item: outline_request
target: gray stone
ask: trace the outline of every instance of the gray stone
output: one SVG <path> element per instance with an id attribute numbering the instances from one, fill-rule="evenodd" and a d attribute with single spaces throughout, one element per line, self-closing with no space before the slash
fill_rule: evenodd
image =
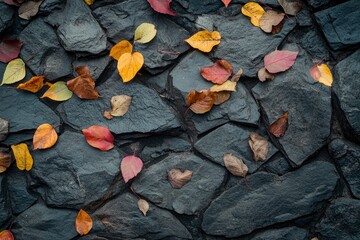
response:
<path id="1" fill-rule="evenodd" d="M 10 6 L 4 3 L 5 2 L 0 2 L 0 33 L 2 32 L 11 25 L 13 16 L 14 14 L 14 9 Z"/>
<path id="2" fill-rule="evenodd" d="M 87 143 L 83 134 L 65 131 L 59 138 L 55 147 L 45 150 L 36 151 L 33 153 L 34 165 L 30 173 L 32 179 L 31 184 L 31 188 L 42 196 L 46 203 L 50 206 L 72 208 L 79 208 L 100 199 L 110 190 L 114 180 L 120 173 L 119 167 L 120 165 L 120 159 L 124 157 L 124 153 L 119 154 L 117 150 L 113 149 L 109 151 L 101 151 L 92 147 Z"/>
<path id="3" fill-rule="evenodd" d="M 279 157 L 267 163 L 264 166 L 267 171 L 278 175 L 282 175 L 288 172 L 292 169 L 285 157 Z"/>
<path id="4" fill-rule="evenodd" d="M 85 66 L 89 67 L 90 71 L 90 74 L 94 80 L 95 81 L 97 80 L 106 68 L 110 62 L 111 58 L 110 56 L 106 55 L 102 56 L 98 56 L 95 58 L 80 58 L 76 60 L 72 63 L 74 69 L 79 66 Z M 74 76 L 78 76 L 78 74 L 74 72 L 73 74 Z"/>
<path id="5" fill-rule="evenodd" d="M 360 1 L 356 0 L 352 0 L 324 10 L 315 13 L 315 17 L 327 40 L 327 41 L 332 49 L 337 50 L 349 47 L 360 43 L 360 29 L 357 27 L 360 13 Z"/>
<path id="6" fill-rule="evenodd" d="M 312 6 L 314 8 L 318 8 L 329 3 L 332 0 L 306 0 L 310 6 Z"/>
<path id="7" fill-rule="evenodd" d="M 0 215 L 0 226 L 1 226 L 6 223 L 6 221 L 10 218 L 10 214 L 9 207 L 7 201 L 7 197 L 5 186 L 6 182 L 5 181 L 5 177 L 3 173 L 1 176 L 0 174 L 0 210 L 1 208 Z"/>
<path id="8" fill-rule="evenodd" d="M 0 118 L 0 142 L 4 141 L 7 137 L 9 130 L 9 124 L 7 120 Z"/>
<path id="9" fill-rule="evenodd" d="M 48 239 L 57 240 L 72 239 L 78 235 L 75 229 L 74 224 L 75 219 L 77 215 L 77 211 L 70 210 L 66 209 L 60 209 L 50 208 L 42 204 L 36 204 L 19 215 L 15 220 L 13 226 L 12 231 L 16 240 L 22 240 L 34 239 L 41 240 L 50 240 Z"/>
<path id="10" fill-rule="evenodd" d="M 360 239 L 360 231 L 359 227 L 360 221 L 360 202 L 359 200 L 343 198 L 339 198 L 329 207 L 325 213 L 325 216 L 318 225 L 316 231 L 320 234 L 319 238 L 329 240 L 339 240 Z"/>
<path id="11" fill-rule="evenodd" d="M 227 190 L 211 203 L 210 207 L 205 211 L 203 219 L 202 228 L 207 234 L 229 237 L 238 237 L 252 232 L 257 229 L 298 218 L 312 213 L 324 205 L 328 199 L 332 197 L 333 193 L 338 181 L 338 176 L 335 168 L 332 164 L 324 162 L 317 161 L 304 166 L 296 171 L 288 173 L 281 177 L 272 174 L 260 173 L 248 176 L 248 181 L 251 187 L 251 189 L 244 184 L 237 185 Z"/>
<path id="12" fill-rule="evenodd" d="M 284 227 L 286 228 L 274 229 L 268 230 L 258 234 L 251 238 L 251 240 L 289 240 L 291 239 L 296 240 L 308 240 L 308 231 L 304 229 L 296 227 Z"/>
<path id="13" fill-rule="evenodd" d="M 150 88 L 155 90 L 156 91 L 160 94 L 166 94 L 167 85 L 168 85 L 169 70 L 165 70 L 165 71 L 157 75 L 150 77 L 143 81 L 144 84 Z"/>
<path id="14" fill-rule="evenodd" d="M 229 123 L 228 123 L 211 132 L 196 142 L 194 146 L 196 150 L 212 161 L 221 165 L 224 166 L 224 162 L 223 158 L 224 154 L 231 153 L 235 156 L 243 160 L 249 169 L 249 173 L 253 173 L 273 155 L 278 151 L 269 141 L 269 151 L 265 160 L 263 161 L 254 161 L 252 152 L 248 143 L 249 137 L 251 132 L 256 132 L 256 129 L 247 127 L 243 127 L 239 126 Z"/>
<path id="15" fill-rule="evenodd" d="M 222 183 L 226 174 L 225 168 L 200 158 L 195 155 L 188 153 L 184 153 L 180 154 L 174 154 L 170 155 L 157 164 L 153 165 L 144 171 L 140 173 L 140 177 L 133 182 L 132 186 L 136 193 L 144 197 L 160 207 L 175 211 L 180 214 L 184 214 L 191 215 L 199 213 L 203 209 L 208 206 L 214 196 L 216 191 Z M 192 171 L 192 179 L 180 189 L 173 189 L 168 180 L 168 170 L 175 168 L 183 170 L 188 170 Z"/>
<path id="16" fill-rule="evenodd" d="M 63 6 L 64 8 L 66 2 L 62 0 L 44 0 L 41 5 L 40 5 L 38 14 L 45 15 L 47 15 L 59 10 L 63 9 Z"/>
<path id="17" fill-rule="evenodd" d="M 132 239 L 136 238 L 153 239 L 192 239 L 191 235 L 185 227 L 169 212 L 157 207 L 150 203 L 150 208 L 145 217 L 138 208 L 137 203 L 138 199 L 133 195 L 126 193 L 111 200 L 91 215 L 94 221 L 94 228 L 92 233 L 100 237 L 112 239 Z"/>
<path id="18" fill-rule="evenodd" d="M 287 157 L 294 165 L 300 165 L 309 157 L 326 144 L 330 131 L 330 127 L 332 111 L 331 104 L 331 88 L 315 81 L 311 76 L 309 71 L 313 65 L 312 61 L 301 48 L 293 67 L 283 73 L 279 73 L 273 81 L 268 81 L 263 83 L 259 83 L 252 89 L 255 97 L 259 103 L 269 124 L 275 121 L 287 111 L 289 115 L 289 126 L 284 136 L 273 140 L 280 143 Z M 292 51 L 297 50 L 294 45 L 284 47 Z"/>

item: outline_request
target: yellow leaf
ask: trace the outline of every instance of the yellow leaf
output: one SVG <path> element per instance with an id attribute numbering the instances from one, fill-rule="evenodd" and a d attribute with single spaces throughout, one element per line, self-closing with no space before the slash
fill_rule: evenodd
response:
<path id="1" fill-rule="evenodd" d="M 18 58 L 9 62 L 7 66 L 6 67 L 3 77 L 3 80 L 1 85 L 0 86 L 4 84 L 11 84 L 19 81 L 23 79 L 25 76 L 26 75 L 25 64 L 22 59 Z"/>
<path id="2" fill-rule="evenodd" d="M 43 87 L 44 83 L 43 84 L 44 78 L 44 76 L 35 76 L 31 78 L 31 79 L 24 83 L 18 85 L 17 89 L 20 89 L 32 92 L 32 93 L 36 93 L 37 92 Z"/>
<path id="3" fill-rule="evenodd" d="M 87 5 L 92 5 L 93 4 L 95 0 L 84 0 Z"/>
<path id="4" fill-rule="evenodd" d="M 46 123 L 41 125 L 40 125 L 35 132 L 33 139 L 34 150 L 39 149 L 46 149 L 51 147 L 57 142 L 58 136 L 54 128 L 50 124 Z"/>
<path id="5" fill-rule="evenodd" d="M 156 35 L 157 31 L 155 28 L 155 25 L 154 25 L 150 23 L 143 23 L 137 27 L 135 31 L 134 41 L 142 44 L 150 42 Z"/>
<path id="6" fill-rule="evenodd" d="M 22 144 L 15 145 L 11 145 L 12 150 L 16 161 L 16 164 L 19 170 L 27 170 L 27 171 L 31 170 L 31 169 L 33 165 L 33 159 L 29 151 L 28 146 L 24 143 L 20 143 Z"/>
<path id="7" fill-rule="evenodd" d="M 265 11 L 258 3 L 254 2 L 248 2 L 242 7 L 241 11 L 243 15 L 250 17 L 250 20 L 253 25 L 258 27 L 260 26 L 260 22 L 259 21 L 262 16 L 265 12 Z"/>
<path id="8" fill-rule="evenodd" d="M 110 52 L 110 56 L 117 60 L 119 59 L 122 54 L 127 53 L 131 53 L 133 48 L 132 44 L 128 41 L 127 40 L 123 40 L 121 41 L 111 48 Z"/>
<path id="9" fill-rule="evenodd" d="M 227 81 L 220 85 L 213 85 L 210 89 L 211 92 L 217 92 L 226 91 L 230 91 L 235 92 L 236 90 L 236 86 L 237 82 L 233 82 L 228 80 Z"/>
<path id="10" fill-rule="evenodd" d="M 133 52 L 135 53 L 125 53 L 119 58 L 117 67 L 120 75 L 123 81 L 124 82 L 128 82 L 132 80 L 143 65 L 144 61 L 144 58 L 142 54 L 138 52 Z"/>
<path id="11" fill-rule="evenodd" d="M 71 98 L 73 93 L 67 88 L 66 83 L 62 81 L 58 81 L 50 86 L 50 88 L 45 92 L 41 98 L 45 98 L 46 97 L 51 99 L 55 101 L 65 101 Z"/>
<path id="12" fill-rule="evenodd" d="M 321 65 L 316 65 L 311 68 L 310 71 L 311 76 L 316 80 L 325 85 L 330 87 L 332 86 L 333 78 L 331 71 L 327 64 L 319 64 Z"/>
<path id="13" fill-rule="evenodd" d="M 206 30 L 202 30 L 204 31 L 200 31 L 189 38 L 185 40 L 188 44 L 189 44 L 194 48 L 198 49 L 203 52 L 210 52 L 214 46 L 215 46 L 221 43 L 220 42 L 221 37 L 220 33 L 216 31 L 210 32 Z"/>

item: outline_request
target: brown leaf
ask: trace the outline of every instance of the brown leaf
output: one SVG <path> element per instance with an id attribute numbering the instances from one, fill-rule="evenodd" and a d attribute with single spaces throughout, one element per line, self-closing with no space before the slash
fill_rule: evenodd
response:
<path id="1" fill-rule="evenodd" d="M 113 118 L 113 117 L 109 111 L 105 110 L 104 111 L 103 116 L 108 119 L 109 119 L 109 120 Z"/>
<path id="2" fill-rule="evenodd" d="M 285 0 L 278 0 L 279 4 L 283 7 L 285 13 L 291 15 L 295 15 L 302 9 L 303 5 L 301 2 L 288 2 Z"/>
<path id="3" fill-rule="evenodd" d="M 207 80 L 212 82 L 216 84 L 222 84 L 229 78 L 232 73 L 233 69 L 232 65 L 227 61 L 223 59 L 217 61 L 211 66 L 201 68 L 201 75 Z"/>
<path id="4" fill-rule="evenodd" d="M 236 157 L 231 154 L 225 154 L 223 160 L 224 158 L 224 164 L 228 171 L 234 175 L 235 176 L 237 176 L 246 177 L 248 170 L 248 168 L 242 160 Z"/>
<path id="5" fill-rule="evenodd" d="M 44 82 L 44 76 L 33 76 L 31 79 L 24 83 L 18 85 L 17 89 L 20 89 L 32 92 L 33 93 L 35 93 L 39 91 L 44 85 L 43 80 Z"/>
<path id="6" fill-rule="evenodd" d="M 125 95 L 116 95 L 118 96 L 113 96 L 110 101 L 112 110 L 111 110 L 110 114 L 113 116 L 124 116 L 127 112 L 130 106 L 132 99 L 132 97 Z"/>
<path id="7" fill-rule="evenodd" d="M 212 92 L 208 90 L 203 90 L 199 92 L 195 90 L 191 90 L 187 96 L 186 101 L 187 99 L 187 104 L 191 110 L 195 113 L 200 114 L 206 113 L 206 112 L 210 111 L 214 104 L 217 97 L 217 93 Z"/>
<path id="8" fill-rule="evenodd" d="M 250 134 L 249 141 L 249 145 L 253 153 L 253 159 L 256 161 L 260 161 L 265 160 L 268 153 L 269 145 L 268 140 L 257 133 L 253 132 Z"/>
<path id="9" fill-rule="evenodd" d="M 188 170 L 186 170 L 183 172 L 179 169 L 172 169 L 168 171 L 168 180 L 173 188 L 175 189 L 179 189 L 183 187 L 186 183 L 190 181 L 192 177 L 192 171 Z"/>
<path id="10" fill-rule="evenodd" d="M 272 74 L 267 71 L 265 67 L 261 68 L 258 72 L 258 79 L 263 82 L 267 80 L 273 80 L 275 77 L 276 76 Z"/>
<path id="11" fill-rule="evenodd" d="M 279 118 L 269 126 L 269 132 L 275 136 L 275 137 L 279 138 L 283 137 L 288 127 L 288 113 L 287 111 L 284 115 Z"/>
<path id="12" fill-rule="evenodd" d="M 75 68 L 75 70 L 80 76 L 77 77 L 67 82 L 67 86 L 69 89 L 71 91 L 79 97 L 79 98 L 84 99 L 97 99 L 99 98 L 99 94 L 95 89 L 95 83 L 93 79 L 90 75 L 90 70 L 88 67 L 84 66 L 79 66 Z"/>
<path id="13" fill-rule="evenodd" d="M 284 18 L 285 14 L 283 13 L 279 13 L 275 11 L 271 10 L 268 10 L 268 11 L 264 13 L 260 19 L 260 27 L 264 32 L 271 33 L 273 26 L 277 26 Z"/>
<path id="14" fill-rule="evenodd" d="M 285 19 L 284 19 L 277 25 L 272 27 L 272 29 L 271 34 L 274 35 L 281 32 L 282 29 L 285 22 Z"/>
<path id="15" fill-rule="evenodd" d="M 4 150 L 0 150 L 0 173 L 3 173 L 11 164 L 11 154 L 7 152 Z"/>
<path id="16" fill-rule="evenodd" d="M 241 67 L 235 75 L 234 74 L 230 81 L 234 82 L 238 82 L 243 72 L 243 70 Z"/>
<path id="17" fill-rule="evenodd" d="M 149 209 L 149 204 L 146 200 L 142 199 L 139 199 L 137 205 L 138 203 L 138 207 L 140 211 L 144 214 L 145 217 L 147 213 L 147 212 Z"/>
<path id="18" fill-rule="evenodd" d="M 226 91 L 221 91 L 223 92 L 218 92 L 217 94 L 217 98 L 215 100 L 214 105 L 219 105 L 225 102 L 230 98 L 231 94 L 230 92 Z"/>
<path id="19" fill-rule="evenodd" d="M 35 1 L 26 1 L 23 3 L 21 5 L 18 10 L 19 17 L 26 20 L 29 20 L 38 13 L 39 9 L 40 6 L 43 1 L 44 0 L 37 0 Z"/>
<path id="20" fill-rule="evenodd" d="M 75 220 L 75 224 L 76 230 L 81 236 L 86 234 L 89 233 L 93 226 L 93 222 L 91 218 L 88 213 L 81 209 L 80 209 L 77 216 Z"/>
<path id="21" fill-rule="evenodd" d="M 4 120 L 5 119 L 0 118 L 0 141 L 2 141 L 6 139 L 9 131 L 9 126 L 8 121 Z"/>

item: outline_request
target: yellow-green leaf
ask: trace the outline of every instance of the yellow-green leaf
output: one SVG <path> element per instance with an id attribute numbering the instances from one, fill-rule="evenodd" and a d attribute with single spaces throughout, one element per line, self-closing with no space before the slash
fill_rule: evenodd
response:
<path id="1" fill-rule="evenodd" d="M 132 80 L 143 65 L 144 61 L 144 58 L 142 54 L 138 52 L 133 52 L 135 53 L 126 53 L 122 54 L 118 61 L 118 63 L 117 67 L 120 75 L 123 81 L 124 82 L 128 82 Z"/>
<path id="2" fill-rule="evenodd" d="M 11 145 L 12 150 L 16 161 L 16 164 L 19 170 L 25 170 L 29 171 L 32 168 L 33 164 L 33 159 L 29 151 L 28 147 L 25 143 L 21 143 L 17 145 Z"/>
<path id="3" fill-rule="evenodd" d="M 71 98 L 73 93 L 67 88 L 66 83 L 62 81 L 59 81 L 54 84 L 45 92 L 41 98 L 45 98 L 46 97 L 51 99 L 55 101 L 65 101 Z"/>
<path id="4" fill-rule="evenodd" d="M 1 85 L 6 84 L 11 84 L 19 81 L 23 79 L 25 76 L 26 75 L 25 64 L 22 59 L 18 58 L 9 62 L 7 66 L 6 67 L 3 77 L 3 80 Z"/>
<path id="5" fill-rule="evenodd" d="M 207 30 L 203 30 L 198 32 L 189 38 L 185 40 L 188 43 L 194 48 L 198 49 L 203 52 L 210 52 L 214 46 L 215 46 L 221 43 L 220 42 L 221 37 L 220 33 L 216 31 L 210 32 Z"/>
<path id="6" fill-rule="evenodd" d="M 150 42 L 156 35 L 157 31 L 154 24 L 149 23 L 143 23 L 137 27 L 135 31 L 134 41 L 142 44 Z"/>

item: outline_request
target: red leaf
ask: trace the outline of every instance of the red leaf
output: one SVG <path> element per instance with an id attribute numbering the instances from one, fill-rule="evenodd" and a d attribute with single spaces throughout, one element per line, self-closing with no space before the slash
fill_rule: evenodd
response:
<path id="1" fill-rule="evenodd" d="M 283 137 L 288 127 L 288 113 L 287 111 L 284 115 L 279 118 L 269 126 L 269 132 L 275 136 L 275 137 L 279 138 Z"/>
<path id="2" fill-rule="evenodd" d="M 276 73 L 285 71 L 291 67 L 294 63 L 299 52 L 298 51 L 294 52 L 285 50 L 283 51 L 275 50 L 269 54 L 264 57 L 264 67 L 271 73 Z"/>
<path id="3" fill-rule="evenodd" d="M 207 80 L 212 82 L 216 84 L 223 84 L 230 76 L 232 74 L 233 68 L 230 63 L 223 59 L 215 62 L 214 65 L 202 68 L 201 71 L 201 75 Z"/>
<path id="4" fill-rule="evenodd" d="M 92 126 L 90 127 L 82 130 L 83 133 L 86 139 L 86 140 L 90 146 L 97 148 L 103 151 L 111 150 L 114 146 L 114 138 L 108 128 L 100 126 Z"/>
<path id="5" fill-rule="evenodd" d="M 14 237 L 12 233 L 8 230 L 4 230 L 0 232 L 0 240 L 14 240 Z"/>
<path id="6" fill-rule="evenodd" d="M 121 170 L 123 178 L 125 182 L 126 183 L 133 178 L 142 170 L 143 164 L 142 160 L 134 155 L 131 155 L 124 157 L 121 162 Z"/>
<path id="7" fill-rule="evenodd" d="M 15 39 L 4 39 L 0 44 L 0 61 L 6 63 L 18 57 L 19 54 L 22 46 L 24 44 L 20 41 Z"/>
<path id="8" fill-rule="evenodd" d="M 176 14 L 172 11 L 170 7 L 170 2 L 171 4 L 172 0 L 147 0 L 152 8 L 157 12 L 164 14 L 168 14 L 172 16 L 176 16 Z"/>
<path id="9" fill-rule="evenodd" d="M 227 8 L 229 4 L 230 4 L 231 0 L 221 0 L 224 4 Z"/>
<path id="10" fill-rule="evenodd" d="M 20 6 L 23 1 L 24 3 L 24 0 L 3 0 L 3 2 L 9 5 L 18 6 Z"/>

